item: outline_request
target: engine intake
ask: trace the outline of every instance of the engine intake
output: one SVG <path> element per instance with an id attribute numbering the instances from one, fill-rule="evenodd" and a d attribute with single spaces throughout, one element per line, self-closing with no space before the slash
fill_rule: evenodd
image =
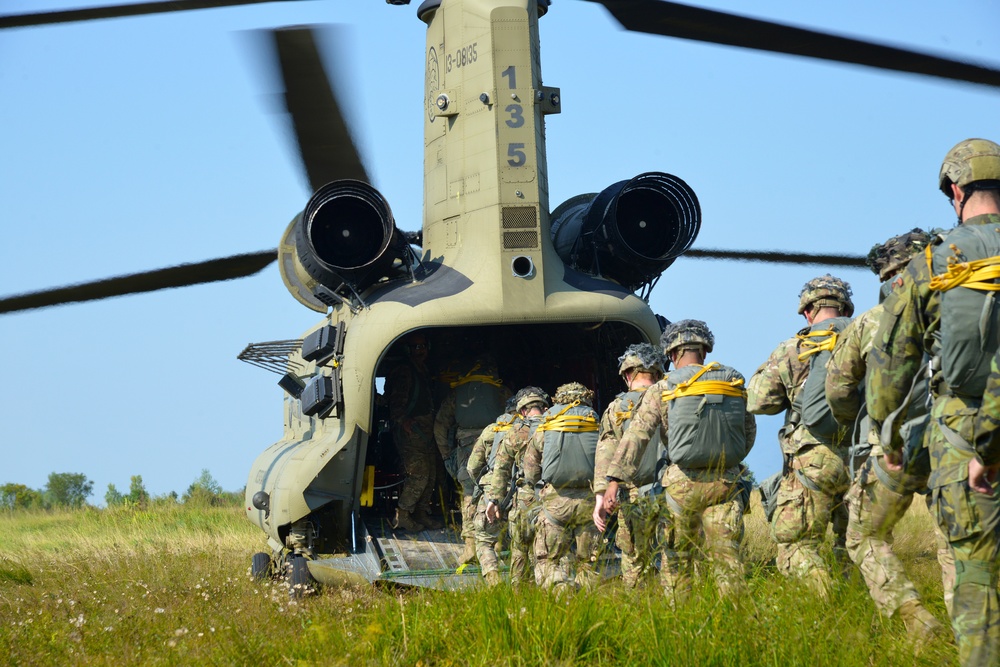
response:
<path id="1" fill-rule="evenodd" d="M 295 231 L 295 247 L 299 262 L 309 275 L 320 284 L 334 291 L 344 282 L 360 292 L 382 277 L 387 276 L 394 261 L 404 256 L 406 242 L 401 232 L 396 228 L 392 213 L 386 200 L 375 188 L 361 181 L 343 180 L 325 184 L 311 197 L 297 223 Z"/>
<path id="2" fill-rule="evenodd" d="M 694 192 L 681 178 L 661 172 L 650 172 L 614 184 L 598 194 L 579 195 L 560 205 L 551 215 L 551 234 L 556 251 L 565 263 L 588 274 L 606 276 L 634 291 L 653 280 L 692 245 L 700 229 L 701 219 L 700 205 Z"/>

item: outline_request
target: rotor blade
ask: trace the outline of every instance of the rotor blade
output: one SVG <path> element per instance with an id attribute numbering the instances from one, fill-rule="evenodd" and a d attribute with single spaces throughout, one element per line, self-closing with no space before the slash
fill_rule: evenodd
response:
<path id="1" fill-rule="evenodd" d="M 0 314 L 77 302 L 87 301 L 158 290 L 247 277 L 260 271 L 277 259 L 277 250 L 274 249 L 170 267 L 58 288 L 0 298 Z"/>
<path id="2" fill-rule="evenodd" d="M 99 7 L 25 14 L 4 15 L 0 16 L 0 29 L 24 27 L 93 20 L 118 18 L 172 12 L 275 2 L 282 2 L 291 0 L 162 0 L 153 2 Z"/>
<path id="3" fill-rule="evenodd" d="M 1000 88 L 1000 70 L 908 50 L 752 18 L 659 0 L 589 0 L 601 4 L 628 30 L 815 58 L 992 86 Z"/>
<path id="4" fill-rule="evenodd" d="M 795 253 L 779 251 L 735 251 L 712 249 L 689 249 L 681 257 L 700 259 L 729 260 L 757 262 L 797 264 L 813 264 L 842 267 L 861 268 L 867 268 L 866 257 L 851 255 Z"/>
<path id="5" fill-rule="evenodd" d="M 346 178 L 369 182 L 369 178 L 351 135 L 316 45 L 315 33 L 311 28 L 298 27 L 281 29 L 268 32 L 273 38 L 274 53 L 284 85 L 286 107 L 291 117 L 301 156 L 312 191 L 331 181 Z"/>

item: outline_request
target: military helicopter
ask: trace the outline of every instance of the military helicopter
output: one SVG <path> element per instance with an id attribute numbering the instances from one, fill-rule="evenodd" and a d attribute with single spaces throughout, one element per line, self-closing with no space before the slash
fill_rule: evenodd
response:
<path id="1" fill-rule="evenodd" d="M 549 386 L 563 379 L 583 379 L 612 394 L 616 385 L 609 363 L 628 342 L 656 339 L 659 327 L 651 310 L 632 290 L 647 291 L 665 266 L 635 276 L 634 268 L 648 258 L 634 252 L 650 248 L 643 236 L 627 237 L 649 225 L 654 240 L 674 239 L 656 258 L 661 266 L 689 248 L 697 230 L 697 200 L 678 178 L 661 175 L 623 181 L 598 194 L 572 198 L 549 214 L 541 117 L 561 110 L 560 90 L 541 85 L 538 71 L 537 21 L 548 7 L 525 3 L 513 8 L 496 8 L 500 3 L 444 2 L 418 7 L 418 15 L 428 23 L 426 122 L 428 151 L 423 238 L 407 237 L 395 230 L 385 201 L 373 189 L 345 182 L 319 192 L 286 230 L 279 253 L 283 279 L 298 301 L 327 315 L 323 321 L 272 359 L 293 377 L 289 391 L 329 392 L 330 403 L 303 409 L 301 397 L 286 397 L 286 438 L 268 449 L 253 466 L 248 485 L 248 516 L 268 533 L 274 554 L 291 562 L 293 572 L 303 570 L 296 552 L 339 553 L 341 558 L 308 561 L 308 570 L 318 578 L 382 577 L 387 548 L 373 540 L 360 499 L 367 494 L 364 463 L 375 423 L 375 380 L 391 359 L 393 343 L 411 329 L 470 336 L 485 326 L 504 329 L 510 339 L 564 338 L 542 352 L 548 358 L 586 361 L 583 367 L 554 371 L 542 381 Z M 309 240 L 310 221 L 324 220 L 324 212 L 359 203 L 368 227 L 333 231 L 376 247 L 370 257 L 351 250 L 332 263 Z M 496 45 L 480 53 L 480 44 L 496 44 L 491 19 L 451 19 L 465 40 L 453 46 L 443 28 L 447 16 L 472 17 L 485 10 L 509 11 L 521 59 L 497 71 Z M 463 165 L 475 134 L 497 135 L 478 150 L 489 154 L 490 170 Z M 229 266 L 247 261 L 253 267 L 275 257 L 273 251 L 209 266 L 225 268 L 211 276 L 240 274 Z M 607 238 L 608 255 L 576 245 L 581 233 Z M 636 218 L 616 215 L 629 207 L 630 194 L 655 205 Z M 593 204 L 613 200 L 614 221 L 596 215 Z M 193 283 L 206 279 L 188 267 L 174 271 Z M 530 347 L 522 339 L 501 353 L 518 356 Z M 360 177 L 353 159 L 344 159 L 348 176 Z M 40 294 L 8 305 L 40 304 Z M 645 2 L 648 12 L 677 5 Z M 311 262 L 328 272 L 317 278 L 309 268 Z M 422 251 L 414 255 L 407 241 L 419 241 Z M 484 171 L 491 171 L 492 188 L 483 186 Z M 153 285 L 165 286 L 162 274 L 152 274 Z M 462 63 L 448 70 L 449 54 Z M 46 297 L 58 301 L 72 296 L 64 293 Z M 420 296 L 424 288 L 434 288 L 433 296 Z M 723 25 L 722 16 L 702 16 Z M 530 84 L 516 78 L 527 70 Z M 497 247 L 483 247 L 491 235 Z M 460 179 L 447 175 L 459 166 Z M 300 349 L 306 339 L 316 348 Z M 352 148 L 335 155 L 356 155 Z M 432 48 L 440 58 L 431 65 Z M 316 177 L 317 187 L 329 177 Z"/>

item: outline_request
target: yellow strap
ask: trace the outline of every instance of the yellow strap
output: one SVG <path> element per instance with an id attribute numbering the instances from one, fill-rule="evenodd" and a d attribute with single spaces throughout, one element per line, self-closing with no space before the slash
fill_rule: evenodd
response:
<path id="1" fill-rule="evenodd" d="M 547 416 L 544 422 L 537 428 L 540 431 L 579 432 L 590 432 L 599 430 L 599 424 L 592 414 L 585 417 L 564 414 L 569 410 L 580 405 L 580 401 L 577 400 L 563 408 L 560 412 L 555 415 Z"/>
<path id="2" fill-rule="evenodd" d="M 712 362 L 704 367 L 689 380 L 679 384 L 672 390 L 663 391 L 660 399 L 664 402 L 687 396 L 706 395 L 720 395 L 746 398 L 746 392 L 743 388 L 744 380 L 741 378 L 730 381 L 698 380 L 704 373 L 719 368 L 720 364 L 716 362 Z"/>
<path id="3" fill-rule="evenodd" d="M 928 267 L 932 276 L 929 283 L 929 289 L 936 291 L 946 291 L 960 286 L 972 289 L 988 291 L 1000 291 L 1000 283 L 986 282 L 1000 277 L 1000 256 L 994 256 L 968 262 L 960 262 L 957 256 L 951 256 L 947 258 L 948 268 L 944 273 L 933 275 L 933 246 L 928 246 L 925 251 Z M 953 243 L 950 248 L 957 254 L 959 250 Z"/>
<path id="4" fill-rule="evenodd" d="M 499 422 L 494 424 L 492 428 L 493 432 L 502 432 L 511 430 L 513 425 L 513 421 L 509 422 Z"/>
<path id="5" fill-rule="evenodd" d="M 795 336 L 800 340 L 801 344 L 806 350 L 798 355 L 799 361 L 806 361 L 808 357 L 823 351 L 833 351 L 836 345 L 838 334 L 832 330 L 822 330 L 820 331 L 812 331 L 805 334 L 800 334 Z M 822 338 L 825 340 L 819 341 L 811 340 L 814 338 Z"/>
<path id="6" fill-rule="evenodd" d="M 461 385 L 472 382 L 476 382 L 484 384 L 488 384 L 497 387 L 503 386 L 502 381 L 489 375 L 469 374 L 455 381 L 449 383 L 451 388 L 455 388 Z"/>

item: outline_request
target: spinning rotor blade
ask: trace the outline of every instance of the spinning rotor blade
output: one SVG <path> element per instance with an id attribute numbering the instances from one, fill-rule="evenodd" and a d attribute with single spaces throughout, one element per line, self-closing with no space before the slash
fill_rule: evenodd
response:
<path id="1" fill-rule="evenodd" d="M 628 30 L 788 54 L 930 76 L 991 86 L 1000 87 L 1000 70 L 908 50 L 752 18 L 659 0 L 589 0 L 601 4 Z"/>
<path id="2" fill-rule="evenodd" d="M 246 277 L 255 274 L 277 259 L 277 249 L 215 259 L 197 263 L 184 264 L 161 269 L 114 277 L 97 281 L 0 298 L 0 314 L 78 302 L 102 299 L 112 297 Z"/>
<path id="3" fill-rule="evenodd" d="M 867 268 L 866 258 L 862 256 L 829 254 L 792 253 L 777 251 L 734 251 L 714 249 L 690 249 L 684 253 L 682 257 L 701 259 L 728 260 L 791 264 L 813 264 L 831 266 L 859 268 Z"/>
<path id="4" fill-rule="evenodd" d="M 266 32 L 271 40 L 272 56 L 285 88 L 284 99 L 294 127 L 300 153 L 312 191 L 333 180 L 351 179 L 369 182 L 369 177 L 351 135 L 316 45 L 316 34 L 311 28 L 297 27 Z"/>
<path id="5" fill-rule="evenodd" d="M 173 12 L 285 1 L 290 0 L 163 0 L 156 2 L 143 3 L 26 14 L 4 15 L 0 17 L 0 29 L 25 27 L 92 20 L 108 19 Z"/>

